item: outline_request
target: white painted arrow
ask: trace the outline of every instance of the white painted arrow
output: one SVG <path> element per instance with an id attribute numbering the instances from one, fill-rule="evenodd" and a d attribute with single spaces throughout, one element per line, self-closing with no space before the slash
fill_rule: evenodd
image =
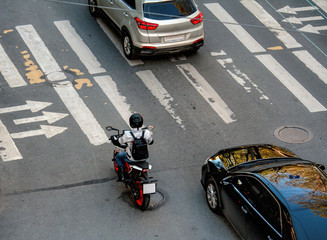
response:
<path id="1" fill-rule="evenodd" d="M 298 29 L 298 31 L 308 32 L 313 33 L 319 34 L 319 31 L 326 30 L 327 30 L 327 25 L 323 26 L 315 26 L 315 27 L 310 24 L 307 25 L 303 27 Z"/>
<path id="2" fill-rule="evenodd" d="M 33 112 L 37 112 L 43 109 L 52 104 L 53 103 L 45 102 L 31 101 L 27 100 L 25 105 L 15 106 L 14 107 L 0 108 L 0 114 L 5 113 L 21 111 L 26 110 L 30 110 Z"/>
<path id="3" fill-rule="evenodd" d="M 50 124 L 51 124 L 67 116 L 69 114 L 58 113 L 42 111 L 43 115 L 44 116 L 39 116 L 27 118 L 17 119 L 13 120 L 16 125 L 29 123 L 42 121 L 46 121 Z"/>
<path id="4" fill-rule="evenodd" d="M 12 138 L 17 139 L 35 136 L 44 135 L 47 137 L 45 138 L 51 138 L 54 136 L 63 132 L 68 128 L 64 127 L 61 127 L 45 125 L 40 125 L 41 129 L 28 131 L 16 133 L 12 133 L 11 136 Z"/>
<path id="5" fill-rule="evenodd" d="M 312 21 L 321 20 L 325 19 L 321 16 L 317 16 L 309 17 L 298 18 L 294 16 L 290 16 L 292 17 L 287 18 L 281 21 L 286 22 L 287 22 L 295 24 L 302 24 L 302 22 L 307 21 Z"/>
<path id="6" fill-rule="evenodd" d="M 293 14 L 297 14 L 297 12 L 304 11 L 316 10 L 318 8 L 311 6 L 303 7 L 293 8 L 289 7 L 291 6 L 286 6 L 284 7 L 277 10 L 277 11 L 281 13 Z"/>

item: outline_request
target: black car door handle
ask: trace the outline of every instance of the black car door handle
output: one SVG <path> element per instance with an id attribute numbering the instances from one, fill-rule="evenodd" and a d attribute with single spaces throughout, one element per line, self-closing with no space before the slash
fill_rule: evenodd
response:
<path id="1" fill-rule="evenodd" d="M 243 206 L 241 206 L 242 211 L 246 214 L 248 213 L 247 209 Z"/>

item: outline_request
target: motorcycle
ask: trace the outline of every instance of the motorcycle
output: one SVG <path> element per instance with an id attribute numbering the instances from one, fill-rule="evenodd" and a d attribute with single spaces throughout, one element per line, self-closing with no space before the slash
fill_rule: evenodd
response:
<path id="1" fill-rule="evenodd" d="M 133 200 L 138 208 L 142 210 L 146 210 L 149 205 L 150 201 L 150 195 L 156 193 L 156 184 L 157 180 L 152 180 L 152 177 L 149 177 L 148 172 L 153 167 L 152 166 L 146 160 L 142 161 L 130 163 L 124 162 L 124 175 L 126 179 L 124 182 L 126 186 L 128 186 L 133 194 Z M 115 146 L 113 153 L 113 158 L 112 160 L 114 165 L 114 169 L 118 176 L 119 167 L 116 162 L 116 155 L 120 152 L 126 150 L 127 145 L 122 145 L 115 141 L 111 141 Z M 109 139 L 117 139 L 124 134 L 124 129 L 121 135 L 119 129 L 114 128 L 108 125 L 106 128 L 107 131 L 117 131 L 117 135 L 111 135 Z M 154 128 L 151 126 L 142 129 L 152 130 Z"/>

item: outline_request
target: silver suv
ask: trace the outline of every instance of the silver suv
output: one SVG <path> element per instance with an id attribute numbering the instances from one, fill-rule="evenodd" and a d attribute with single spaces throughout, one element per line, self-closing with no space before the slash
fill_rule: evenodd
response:
<path id="1" fill-rule="evenodd" d="M 95 17 L 101 17 L 103 12 L 117 28 L 122 36 L 122 42 L 124 53 L 127 58 L 132 59 L 140 55 L 149 55 L 167 53 L 173 53 L 190 50 L 195 52 L 204 44 L 203 17 L 202 13 L 198 10 L 197 6 L 193 0 L 88 0 L 89 8 L 91 15 Z"/>

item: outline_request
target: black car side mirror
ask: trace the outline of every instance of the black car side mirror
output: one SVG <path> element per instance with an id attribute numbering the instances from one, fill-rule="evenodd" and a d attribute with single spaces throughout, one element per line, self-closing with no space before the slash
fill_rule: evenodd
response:
<path id="1" fill-rule="evenodd" d="M 226 178 L 222 180 L 221 179 L 221 184 L 226 185 L 224 186 L 229 185 L 231 184 L 231 182 L 232 178 L 230 177 L 228 177 Z"/>
<path id="2" fill-rule="evenodd" d="M 320 170 L 325 170 L 325 166 L 322 164 L 317 164 L 318 168 L 322 169 Z"/>

